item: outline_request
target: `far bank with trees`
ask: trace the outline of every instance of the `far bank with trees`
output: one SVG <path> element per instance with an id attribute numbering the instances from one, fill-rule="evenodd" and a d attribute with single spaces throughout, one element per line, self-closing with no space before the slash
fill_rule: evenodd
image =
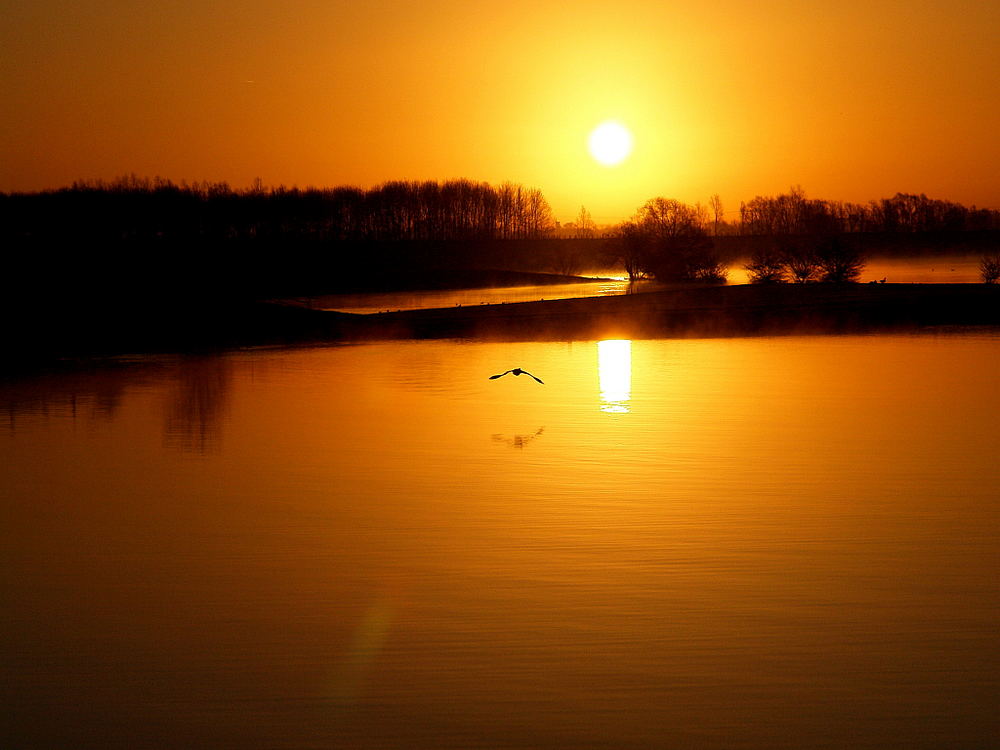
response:
<path id="1" fill-rule="evenodd" d="M 570 274 L 618 266 L 634 278 L 646 277 L 669 281 L 720 282 L 733 263 L 745 263 L 751 280 L 764 283 L 856 280 L 867 253 L 939 251 L 960 247 L 994 257 L 1000 244 L 1000 212 L 905 193 L 865 204 L 809 199 L 799 187 L 777 196 L 757 196 L 728 215 L 717 194 L 705 206 L 657 196 L 643 203 L 632 218 L 614 227 L 597 227 L 585 206 L 570 224 L 559 227 L 541 190 L 510 183 L 492 185 L 466 180 L 385 183 L 369 189 L 265 187 L 259 180 L 248 189 L 235 189 L 224 183 L 177 184 L 167 180 L 130 176 L 110 182 L 79 182 L 68 188 L 37 193 L 0 194 L 0 231 L 5 267 L 27 294 L 51 288 L 53 279 L 63 278 L 66 287 L 104 291 L 122 283 L 172 290 L 200 288 L 205 294 L 231 292 L 259 296 L 395 287 L 443 269 L 492 269 Z M 998 280 L 992 266 L 984 261 L 983 280 Z"/>

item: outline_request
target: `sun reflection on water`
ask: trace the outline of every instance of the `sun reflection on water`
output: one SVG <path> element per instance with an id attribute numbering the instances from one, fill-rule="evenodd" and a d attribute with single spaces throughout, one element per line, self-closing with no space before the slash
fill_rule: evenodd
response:
<path id="1" fill-rule="evenodd" d="M 631 393 L 631 340 L 604 340 L 597 343 L 600 398 L 600 409 L 607 413 L 629 413 Z"/>

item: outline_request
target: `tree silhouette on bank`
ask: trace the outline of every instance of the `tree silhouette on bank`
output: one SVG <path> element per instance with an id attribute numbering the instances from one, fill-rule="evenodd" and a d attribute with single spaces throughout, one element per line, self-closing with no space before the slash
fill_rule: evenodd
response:
<path id="1" fill-rule="evenodd" d="M 707 209 L 660 197 L 646 202 L 628 222 L 599 238 L 589 212 L 582 206 L 572 236 L 555 240 L 551 208 L 540 191 L 509 182 L 497 185 L 461 179 L 438 182 L 392 181 L 370 188 L 344 186 L 329 188 L 266 187 L 260 179 L 247 189 L 235 189 L 224 182 L 180 183 L 131 175 L 110 182 L 80 181 L 67 188 L 33 193 L 0 193 L 0 244 L 10 293 L 23 297 L 41 290 L 90 294 L 120 292 L 125 285 L 212 295 L 222 291 L 260 296 L 305 295 L 328 291 L 414 288 L 448 269 L 546 271 L 567 274 L 620 262 L 631 278 L 652 277 L 667 281 L 719 281 L 726 274 L 718 259 L 750 258 L 750 279 L 768 283 L 856 279 L 860 266 L 844 254 L 872 248 L 908 253 L 916 244 L 928 253 L 963 244 L 992 253 L 1000 226 L 1000 212 L 900 192 L 888 199 L 861 204 L 809 199 L 799 186 L 777 196 L 758 196 L 740 206 L 739 221 L 725 222 L 721 198 L 712 195 Z M 831 238 L 839 238 L 839 252 L 827 253 Z"/>
<path id="2" fill-rule="evenodd" d="M 698 207 L 685 204 L 676 200 L 657 197 L 646 202 L 630 221 L 624 223 L 620 228 L 620 244 L 619 259 L 632 280 L 647 276 L 663 281 L 724 281 L 725 271 L 714 254 L 714 245 L 706 230 L 703 212 Z"/>
<path id="3" fill-rule="evenodd" d="M 829 283 L 850 283 L 858 280 L 865 266 L 863 254 L 842 235 L 804 236 L 777 238 L 754 251 L 745 267 L 749 282 L 755 284 L 773 284 L 791 281 L 798 283 L 817 281 Z"/>

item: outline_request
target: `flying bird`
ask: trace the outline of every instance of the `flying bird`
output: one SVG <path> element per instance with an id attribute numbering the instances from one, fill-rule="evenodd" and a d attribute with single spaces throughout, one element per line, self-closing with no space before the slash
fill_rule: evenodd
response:
<path id="1" fill-rule="evenodd" d="M 544 384 L 542 380 L 528 372 L 520 368 L 514 368 L 503 373 L 490 376 L 489 379 L 496 379 L 504 376 L 508 374 L 512 374 L 516 376 L 523 374 L 527 375 L 535 380 L 539 383 Z"/>

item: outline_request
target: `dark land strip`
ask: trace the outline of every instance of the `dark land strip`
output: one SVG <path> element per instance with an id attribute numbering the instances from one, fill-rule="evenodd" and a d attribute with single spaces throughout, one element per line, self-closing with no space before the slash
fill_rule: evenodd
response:
<path id="1" fill-rule="evenodd" d="M 908 330 L 940 326 L 1000 326 L 1000 286 L 967 284 L 860 284 L 838 285 L 811 284 L 807 285 L 750 285 L 712 286 L 624 295 L 470 307 L 408 311 L 360 316 L 339 316 L 329 331 L 340 339 L 493 338 L 512 340 L 547 340 L 608 338 L 703 337 Z"/>
<path id="2" fill-rule="evenodd" d="M 15 322 L 7 342 L 7 372 L 61 359 L 128 354 L 175 352 L 189 353 L 255 346 L 416 339 L 549 340 L 589 340 L 611 338 L 702 337 L 906 331 L 940 327 L 1000 326 L 1000 286 L 980 284 L 709 285 L 705 286 L 614 296 L 419 310 L 362 315 L 316 310 L 288 303 L 251 301 L 206 303 L 177 300 L 82 311 L 64 311 L 60 316 L 23 314 Z"/>

